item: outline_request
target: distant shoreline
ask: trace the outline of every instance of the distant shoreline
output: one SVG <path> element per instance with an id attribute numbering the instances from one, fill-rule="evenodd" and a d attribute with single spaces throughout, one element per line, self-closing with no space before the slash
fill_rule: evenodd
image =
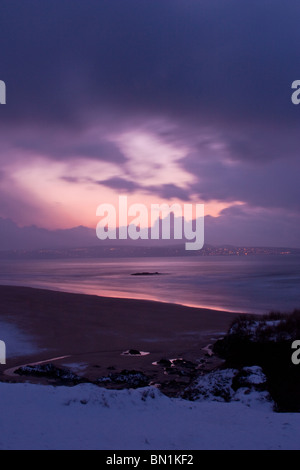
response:
<path id="1" fill-rule="evenodd" d="M 181 302 L 177 301 L 171 302 L 157 298 L 154 298 L 150 295 L 133 293 L 123 294 L 117 291 L 112 294 L 114 295 L 102 295 L 91 292 L 83 292 L 83 289 L 79 290 L 73 289 L 67 290 L 65 286 L 61 289 L 56 286 L 35 285 L 37 283 L 30 283 L 26 285 L 22 283 L 18 284 L 2 283 L 0 280 L 0 287 L 14 287 L 32 289 L 40 291 L 60 292 L 68 294 L 82 295 L 100 298 L 104 299 L 127 300 L 146 302 L 153 302 L 161 304 L 174 305 L 189 308 L 216 312 L 222 312 L 232 314 L 236 316 L 240 314 L 246 315 L 250 315 L 254 312 L 241 311 L 241 309 L 235 309 L 237 310 L 223 308 L 219 306 L 199 305 L 192 303 Z M 159 273 L 159 275 L 163 275 L 163 273 Z"/>
<path id="2" fill-rule="evenodd" d="M 247 246 L 223 245 L 217 246 L 205 244 L 203 248 L 197 251 L 191 251 L 185 250 L 184 246 L 175 244 L 155 245 L 145 245 L 136 240 L 134 244 L 119 244 L 115 245 L 111 243 L 105 244 L 69 247 L 36 248 L 0 249 L 0 259 L 12 260 L 33 259 L 87 259 L 91 258 L 98 259 L 104 258 L 113 259 L 119 258 L 164 257 L 181 257 L 186 258 L 211 257 L 219 256 L 230 257 L 259 256 L 300 256 L 300 248 L 284 247 L 252 246 Z"/>

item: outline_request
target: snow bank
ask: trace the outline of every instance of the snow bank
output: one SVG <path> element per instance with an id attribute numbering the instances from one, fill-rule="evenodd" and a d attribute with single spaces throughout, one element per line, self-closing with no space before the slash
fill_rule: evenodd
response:
<path id="1" fill-rule="evenodd" d="M 90 384 L 82 384 L 72 387 L 58 387 L 27 384 L 16 384 L 0 383 L 0 417 L 0 449 L 55 449 L 154 450 L 237 449 L 299 449 L 300 414 L 284 413 L 274 413 L 269 402 L 255 399 L 259 392 L 253 390 L 238 401 L 227 402 L 218 402 L 209 400 L 195 401 L 167 397 L 154 387 L 113 391 Z M 238 393 L 243 394 L 244 389 L 239 389 Z"/>
<path id="2" fill-rule="evenodd" d="M 272 408 L 275 405 L 266 389 L 267 380 L 260 366 L 252 366 L 250 367 L 245 367 L 240 370 L 232 369 L 216 370 L 205 374 L 199 377 L 183 391 L 182 397 L 194 401 L 201 401 L 205 400 L 225 402 L 240 401 L 248 405 L 251 401 L 264 402 L 268 402 Z"/>

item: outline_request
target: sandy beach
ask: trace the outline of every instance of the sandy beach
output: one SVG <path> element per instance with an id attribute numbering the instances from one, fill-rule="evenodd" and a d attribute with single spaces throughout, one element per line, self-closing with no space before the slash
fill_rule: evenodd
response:
<path id="1" fill-rule="evenodd" d="M 1 449 L 32 450 L 131 450 L 191 450 L 299 449 L 299 413 L 274 413 L 274 403 L 264 388 L 266 377 L 259 366 L 248 367 L 248 383 L 243 382 L 240 388 L 233 387 L 233 380 L 240 372 L 228 368 L 213 370 L 222 362 L 209 354 L 211 343 L 225 332 L 236 314 L 228 312 L 194 308 L 149 301 L 109 298 L 20 287 L 0 286 L 0 339 L 6 341 L 8 363 L 0 365 L 1 398 L 0 409 Z M 15 374 L 16 367 L 37 363 L 56 371 L 66 371 L 82 381 L 62 381 L 49 375 L 38 376 Z M 135 386 L 128 383 L 103 383 L 102 378 L 114 373 L 118 376 L 124 376 L 124 368 L 151 379 L 149 383 Z M 163 358 L 168 359 L 179 357 L 198 365 L 192 369 L 176 366 L 178 373 L 153 363 Z M 123 353 L 132 348 L 148 354 L 130 356 Z M 192 395 L 182 394 L 190 389 Z"/>
<path id="2" fill-rule="evenodd" d="M 29 377 L 20 377 L 12 372 L 16 366 L 52 360 L 58 366 L 68 367 L 91 380 L 107 375 L 111 371 L 118 372 L 124 369 L 141 371 L 152 377 L 153 382 L 167 380 L 163 369 L 152 363 L 164 359 L 180 358 L 198 363 L 204 358 L 206 368 L 214 367 L 216 359 L 209 356 L 207 346 L 227 331 L 228 327 L 236 313 L 188 307 L 172 304 L 140 300 L 120 299 L 11 286 L 0 286 L 0 324 L 15 328 L 19 335 L 23 335 L 23 340 L 18 347 L 10 343 L 15 341 L 12 334 L 2 339 L 0 330 L 0 338 L 6 342 L 6 364 L 0 365 L 1 381 L 28 381 Z M 144 353 L 140 355 L 130 355 L 126 354 L 131 348 Z M 23 355 L 22 345 L 26 344 Z"/>

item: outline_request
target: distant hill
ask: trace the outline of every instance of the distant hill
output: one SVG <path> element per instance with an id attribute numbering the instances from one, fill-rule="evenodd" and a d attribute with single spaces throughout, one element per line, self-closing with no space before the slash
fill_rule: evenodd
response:
<path id="1" fill-rule="evenodd" d="M 18 227 L 12 220 L 0 218 L 0 251 L 15 250 L 32 250 L 46 248 L 52 248 L 50 249 L 66 247 L 70 248 L 83 245 L 88 246 L 95 245 L 96 240 L 95 231 L 89 228 L 81 226 L 69 229 L 61 230 L 49 230 L 37 227 L 38 226 Z"/>
<path id="2" fill-rule="evenodd" d="M 96 229 L 80 226 L 68 229 L 52 230 L 43 229 L 36 226 L 20 227 L 9 219 L 0 218 L 0 258 L 4 259 L 71 258 L 130 257 L 155 256 L 232 256 L 270 255 L 279 254 L 283 255 L 300 254 L 300 249 L 284 247 L 260 247 L 205 244 L 202 250 L 190 251 L 185 249 L 185 240 L 130 240 L 99 240 L 96 235 Z"/>

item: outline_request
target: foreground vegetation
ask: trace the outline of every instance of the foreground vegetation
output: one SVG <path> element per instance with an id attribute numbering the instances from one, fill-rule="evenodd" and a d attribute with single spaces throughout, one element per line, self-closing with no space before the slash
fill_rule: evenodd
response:
<path id="1" fill-rule="evenodd" d="M 224 368 L 239 368 L 256 365 L 260 366 L 267 378 L 267 388 L 276 405 L 276 411 L 285 412 L 300 412 L 300 365 L 292 363 L 292 354 L 296 352 L 292 347 L 292 343 L 296 340 L 300 340 L 300 310 L 296 310 L 292 313 L 288 314 L 273 312 L 267 315 L 250 315 L 240 316 L 234 321 L 225 337 L 216 342 L 213 348 L 214 353 L 225 360 Z"/>

